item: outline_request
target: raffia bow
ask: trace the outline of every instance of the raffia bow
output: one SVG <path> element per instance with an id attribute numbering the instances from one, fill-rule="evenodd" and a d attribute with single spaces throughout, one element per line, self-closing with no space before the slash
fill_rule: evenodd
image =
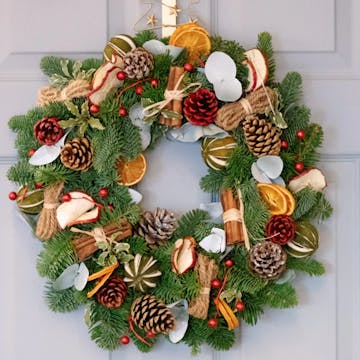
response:
<path id="1" fill-rule="evenodd" d="M 163 109 L 174 100 L 180 100 L 180 101 L 190 93 L 198 90 L 202 86 L 200 82 L 191 83 L 182 89 L 179 89 L 181 85 L 184 75 L 182 75 L 178 80 L 173 90 L 166 90 L 164 94 L 165 99 L 159 102 L 146 106 L 143 110 L 143 114 L 145 118 L 150 118 L 160 114 Z"/>

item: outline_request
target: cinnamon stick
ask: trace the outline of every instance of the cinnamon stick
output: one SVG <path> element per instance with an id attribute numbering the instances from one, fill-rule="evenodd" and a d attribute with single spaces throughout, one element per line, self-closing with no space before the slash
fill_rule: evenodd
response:
<path id="1" fill-rule="evenodd" d="M 168 91 L 174 90 L 179 80 L 184 72 L 184 68 L 177 66 L 171 66 L 170 68 L 168 81 L 167 88 Z M 167 118 L 161 114 L 159 122 L 170 127 L 180 127 L 182 123 L 182 120 L 177 118 Z M 182 99 L 175 99 L 168 104 L 164 108 L 175 112 L 182 115 Z M 182 90 L 182 85 L 181 83 L 177 88 L 177 90 Z"/>
<path id="2" fill-rule="evenodd" d="M 175 75 L 176 67 L 172 66 L 171 65 L 169 72 L 167 87 L 166 89 L 169 90 L 173 90 L 175 85 L 174 80 L 175 82 Z M 160 124 L 167 125 L 168 125 L 168 118 L 167 118 L 162 115 L 160 115 L 160 119 L 159 120 Z M 163 108 L 165 109 L 172 110 L 172 105 L 173 101 L 171 101 Z"/>
<path id="3" fill-rule="evenodd" d="M 182 107 L 183 109 L 182 103 L 182 99 L 180 100 L 175 99 L 172 103 L 172 111 L 173 111 L 179 114 L 182 114 Z M 175 74 L 174 87 L 175 87 L 178 81 L 184 73 L 184 68 L 182 67 L 176 67 L 175 70 Z M 168 119 L 170 123 L 170 126 L 175 127 L 181 127 L 182 121 L 182 119 L 176 118 L 171 118 L 173 119 Z M 181 90 L 183 87 L 182 83 L 178 86 L 178 90 Z"/>
<path id="4" fill-rule="evenodd" d="M 224 189 L 221 194 L 221 201 L 224 212 L 223 214 L 225 235 L 226 235 L 226 241 L 227 245 L 232 245 L 246 241 L 245 240 L 242 223 L 243 220 L 240 211 L 240 204 L 238 200 L 234 195 L 231 189 Z"/>
<path id="5" fill-rule="evenodd" d="M 96 236 L 94 230 L 93 231 L 85 234 L 77 235 L 72 241 L 74 247 L 80 262 L 83 261 L 97 251 L 99 249 L 96 245 Z M 102 229 L 106 237 L 109 237 L 114 234 L 118 232 L 118 234 L 115 239 L 115 241 L 119 241 L 124 239 L 132 235 L 132 229 L 130 224 L 127 220 L 123 220 L 120 224 L 118 223 L 113 223 L 105 225 Z"/>

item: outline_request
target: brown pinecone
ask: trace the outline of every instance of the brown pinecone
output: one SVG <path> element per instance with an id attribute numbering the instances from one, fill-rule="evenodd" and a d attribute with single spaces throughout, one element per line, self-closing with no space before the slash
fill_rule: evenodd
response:
<path id="1" fill-rule="evenodd" d="M 129 79 L 136 79 L 140 80 L 148 76 L 154 67 L 153 60 L 153 55 L 145 49 L 141 48 L 136 48 L 128 52 L 124 57 L 125 71 Z"/>
<path id="2" fill-rule="evenodd" d="M 270 219 L 266 226 L 266 234 L 272 242 L 280 245 L 284 245 L 293 240 L 295 235 L 295 223 L 291 216 L 285 215 L 273 215 Z"/>
<path id="3" fill-rule="evenodd" d="M 63 130 L 59 124 L 59 119 L 55 117 L 49 118 L 45 117 L 34 124 L 34 136 L 41 144 L 46 145 L 53 145 L 57 143 L 63 135 Z"/>
<path id="4" fill-rule="evenodd" d="M 164 245 L 171 236 L 176 229 L 176 219 L 174 213 L 166 209 L 161 208 L 157 208 L 155 212 L 145 211 L 142 215 L 139 221 L 137 231 L 138 234 L 145 239 L 149 247 L 153 249 L 158 247 Z"/>
<path id="5" fill-rule="evenodd" d="M 133 303 L 131 307 L 131 317 L 133 321 L 138 327 L 143 329 L 147 332 L 151 332 L 155 334 L 161 333 L 166 334 L 173 329 L 175 325 L 175 321 L 171 311 L 167 308 L 163 302 L 159 300 L 153 295 L 147 294 L 143 296 L 136 299 Z"/>
<path id="6" fill-rule="evenodd" d="M 287 256 L 285 252 L 280 245 L 274 243 L 270 241 L 265 241 L 258 243 L 251 248 L 248 255 L 248 262 L 249 266 L 253 273 L 263 279 L 272 280 L 278 278 L 285 269 Z"/>
<path id="7" fill-rule="evenodd" d="M 127 287 L 121 278 L 115 276 L 111 276 L 107 281 L 100 289 L 97 293 L 97 298 L 98 302 L 108 308 L 116 308 L 120 307 L 123 303 L 125 299 L 127 291 Z"/>
<path id="8" fill-rule="evenodd" d="M 69 168 L 76 171 L 86 171 L 90 167 L 92 163 L 93 153 L 93 149 L 90 142 L 87 138 L 84 137 L 80 138 L 74 138 L 72 141 L 66 142 L 61 152 L 61 161 L 65 167 Z"/>
<path id="9" fill-rule="evenodd" d="M 248 116 L 243 124 L 243 128 L 246 142 L 249 149 L 255 156 L 259 157 L 267 155 L 277 155 L 280 153 L 281 145 L 281 130 L 271 123 L 264 119 L 260 119 L 255 116 Z"/>
<path id="10" fill-rule="evenodd" d="M 189 95 L 184 102 L 184 107 L 183 112 L 186 118 L 191 124 L 201 126 L 206 126 L 214 122 L 216 118 L 218 109 L 218 102 L 215 93 L 205 88 L 201 88 L 198 90 L 190 94 Z"/>

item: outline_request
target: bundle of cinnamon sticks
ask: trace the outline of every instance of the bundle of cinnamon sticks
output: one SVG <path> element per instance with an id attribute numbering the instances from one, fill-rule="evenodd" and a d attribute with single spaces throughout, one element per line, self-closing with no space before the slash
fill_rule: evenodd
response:
<path id="1" fill-rule="evenodd" d="M 221 193 L 221 201 L 224 213 L 223 212 L 224 227 L 227 245 L 232 245 L 240 243 L 245 243 L 246 248 L 249 248 L 249 241 L 246 226 L 244 220 L 244 209 L 240 190 L 238 190 L 237 198 L 234 195 L 232 189 L 224 189 Z"/>
<path id="2" fill-rule="evenodd" d="M 184 68 L 177 66 L 171 66 L 170 68 L 167 86 L 166 90 L 170 91 L 174 90 L 179 80 L 184 73 Z M 176 118 L 166 117 L 163 115 L 161 115 L 159 121 L 162 124 L 171 127 L 181 127 L 182 122 L 182 118 Z M 170 102 L 163 108 L 182 115 L 182 99 L 175 99 Z M 182 84 L 180 83 L 176 90 L 182 90 Z"/>
<path id="3" fill-rule="evenodd" d="M 99 249 L 96 245 L 96 231 L 85 232 L 76 230 L 72 230 L 76 232 L 81 232 L 81 235 L 75 236 L 72 242 L 80 262 L 83 261 L 94 253 Z M 124 218 L 120 223 L 110 223 L 99 229 L 107 238 L 116 233 L 117 233 L 115 240 L 118 241 L 122 240 L 132 235 L 132 228 L 130 223 Z"/>

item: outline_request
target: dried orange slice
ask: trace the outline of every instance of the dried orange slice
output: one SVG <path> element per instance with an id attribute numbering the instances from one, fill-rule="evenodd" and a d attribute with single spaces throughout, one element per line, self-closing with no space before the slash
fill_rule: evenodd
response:
<path id="1" fill-rule="evenodd" d="M 126 161 L 125 159 L 119 158 L 116 163 L 120 179 L 119 182 L 120 185 L 130 186 L 136 184 L 141 181 L 145 174 L 147 167 L 146 159 L 142 153 L 134 160 Z"/>
<path id="2" fill-rule="evenodd" d="M 291 215 L 295 209 L 295 200 L 291 192 L 281 185 L 275 184 L 258 183 L 257 186 L 261 197 L 263 201 L 267 204 L 268 208 L 272 215 L 281 215 L 279 214 Z"/>
<path id="3" fill-rule="evenodd" d="M 211 43 L 209 35 L 207 31 L 199 26 L 195 23 L 190 23 L 179 26 L 171 36 L 169 40 L 169 44 L 172 45 L 186 48 L 188 52 L 188 57 L 187 62 L 193 63 L 199 58 L 203 55 L 209 55 L 211 48 Z"/>

